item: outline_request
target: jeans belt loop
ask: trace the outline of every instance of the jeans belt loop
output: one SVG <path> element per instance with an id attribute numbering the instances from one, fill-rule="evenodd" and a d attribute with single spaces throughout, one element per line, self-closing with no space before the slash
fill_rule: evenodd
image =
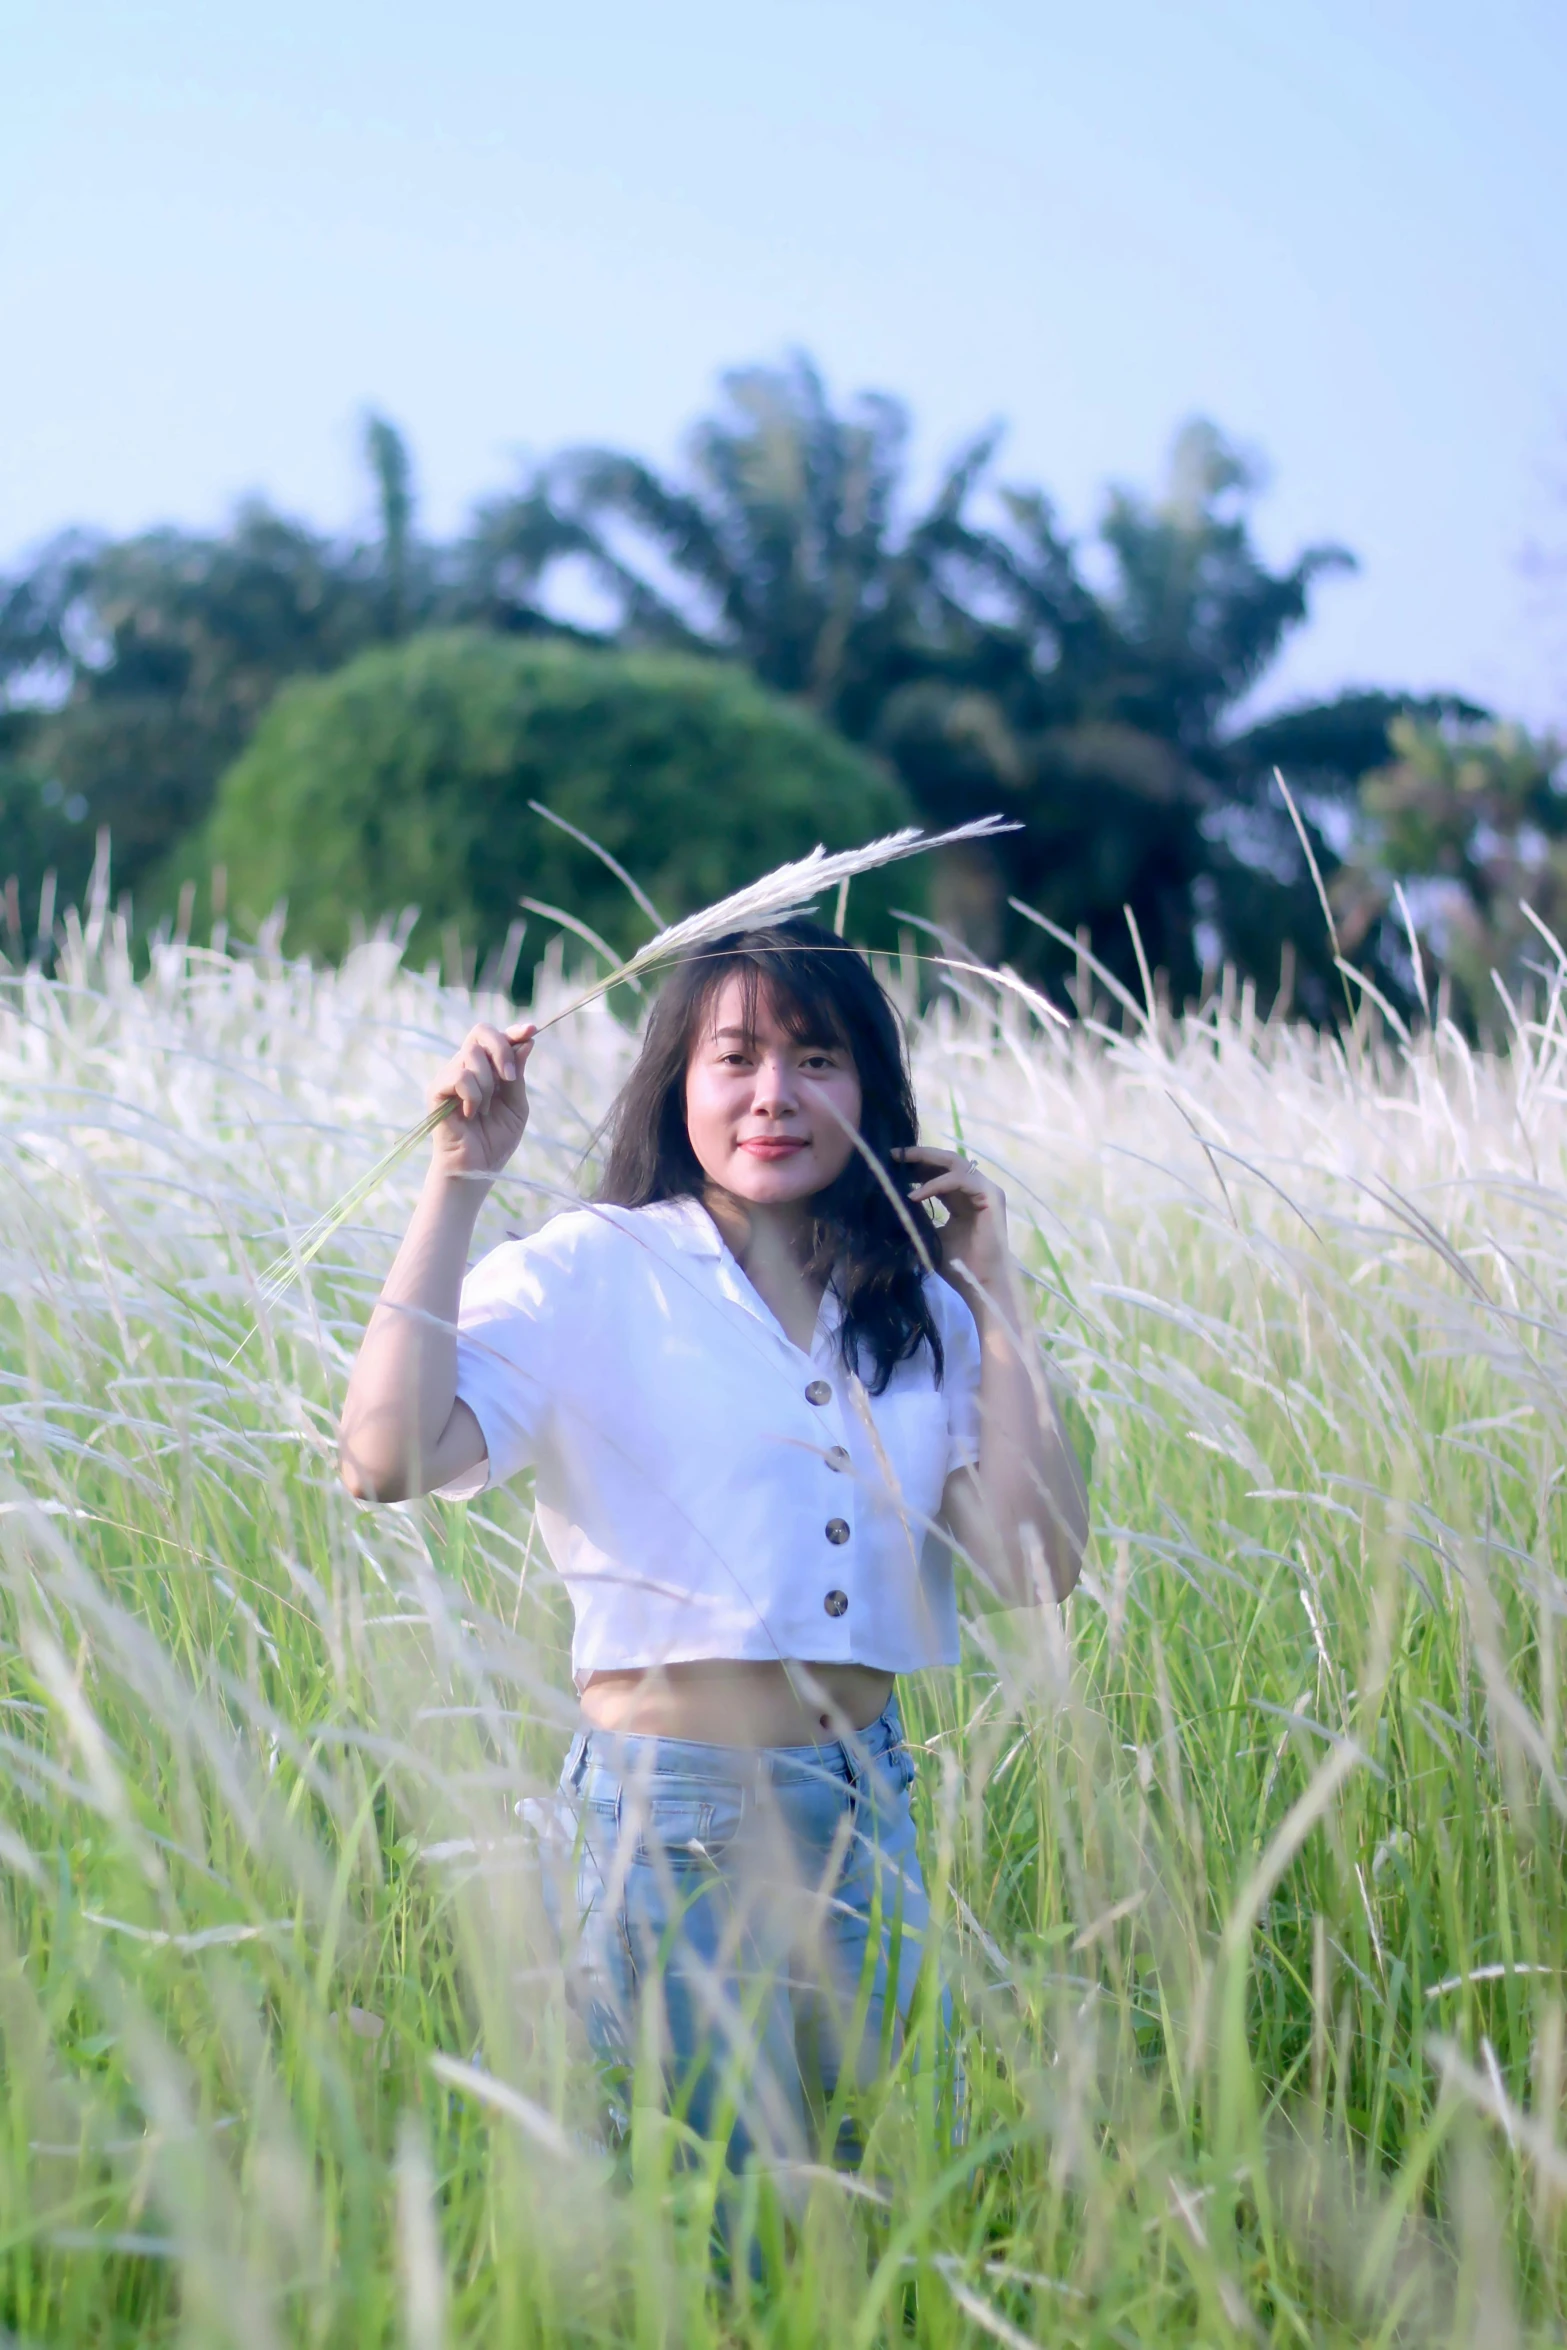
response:
<path id="1" fill-rule="evenodd" d="M 905 1744 L 905 1736 L 895 1697 L 890 1697 L 881 1715 L 863 1731 L 842 1742 L 849 1784 L 856 1793 L 860 1791 L 873 1764 L 873 1760 L 865 1743 L 874 1731 L 885 1725 L 891 1733 L 891 1740 L 883 1761 L 889 1764 Z"/>

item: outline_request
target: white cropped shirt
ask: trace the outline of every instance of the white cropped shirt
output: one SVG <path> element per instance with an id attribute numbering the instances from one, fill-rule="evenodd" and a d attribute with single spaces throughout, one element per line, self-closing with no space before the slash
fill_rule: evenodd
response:
<path id="1" fill-rule="evenodd" d="M 879 1397 L 846 1371 L 838 1350 L 839 1303 L 829 1287 L 808 1354 L 793 1345 L 695 1200 L 634 1209 L 596 1205 L 561 1213 L 531 1237 L 494 1248 L 465 1277 L 459 1318 L 457 1394 L 476 1414 L 488 1462 L 444 1490 L 459 1499 L 534 1468 L 539 1531 L 574 1603 L 574 1675 L 700 1659 L 786 1659 L 863 1665 L 896 1673 L 958 1660 L 958 1631 L 950 1549 L 933 1531 L 947 1475 L 978 1460 L 980 1349 L 973 1313 L 947 1281 L 927 1275 L 925 1289 L 946 1359 L 939 1389 L 928 1346 L 898 1366 Z"/>

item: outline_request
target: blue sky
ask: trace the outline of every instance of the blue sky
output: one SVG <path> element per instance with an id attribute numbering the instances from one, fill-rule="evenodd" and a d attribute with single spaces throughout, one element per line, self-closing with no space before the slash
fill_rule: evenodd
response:
<path id="1" fill-rule="evenodd" d="M 1008 420 L 1004 472 L 1043 483 L 1085 528 L 1109 479 L 1151 483 L 1178 421 L 1203 411 L 1272 463 L 1258 528 L 1272 555 L 1334 537 L 1362 556 L 1360 577 L 1330 584 L 1265 701 L 1366 681 L 1462 689 L 1539 722 L 1567 723 L 1567 319 L 1559 263 L 1567 214 L 1567 13 L 1558 0 L 1094 0 L 739 0 L 561 6 L 286 0 L 235 10 L 176 0 L 0 0 L 0 562 L 64 523 L 212 522 L 249 489 L 331 525 L 358 518 L 357 417 L 373 401 L 409 432 L 429 523 L 446 529 L 529 450 L 606 439 L 670 460 L 723 365 L 809 347 L 839 392 L 875 385 L 912 402 L 921 472 L 992 415 Z M 1531 539 L 1562 555 L 1560 589 L 1530 584 L 1522 559 Z"/>

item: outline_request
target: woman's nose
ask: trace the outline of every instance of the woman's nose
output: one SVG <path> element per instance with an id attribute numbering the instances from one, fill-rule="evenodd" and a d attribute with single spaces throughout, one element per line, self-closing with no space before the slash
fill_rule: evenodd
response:
<path id="1" fill-rule="evenodd" d="M 779 1115 L 792 1113 L 798 1105 L 793 1071 L 784 1063 L 768 1055 L 758 1063 L 753 1089 L 753 1109 L 766 1114 Z"/>

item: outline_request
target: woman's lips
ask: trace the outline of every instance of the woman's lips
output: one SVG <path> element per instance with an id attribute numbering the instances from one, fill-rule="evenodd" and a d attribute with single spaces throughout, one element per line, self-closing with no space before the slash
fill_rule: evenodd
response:
<path id="1" fill-rule="evenodd" d="M 744 1139 L 738 1147 L 749 1154 L 762 1159 L 782 1159 L 796 1154 L 808 1148 L 809 1144 L 804 1140 L 796 1138 L 763 1138 Z"/>

